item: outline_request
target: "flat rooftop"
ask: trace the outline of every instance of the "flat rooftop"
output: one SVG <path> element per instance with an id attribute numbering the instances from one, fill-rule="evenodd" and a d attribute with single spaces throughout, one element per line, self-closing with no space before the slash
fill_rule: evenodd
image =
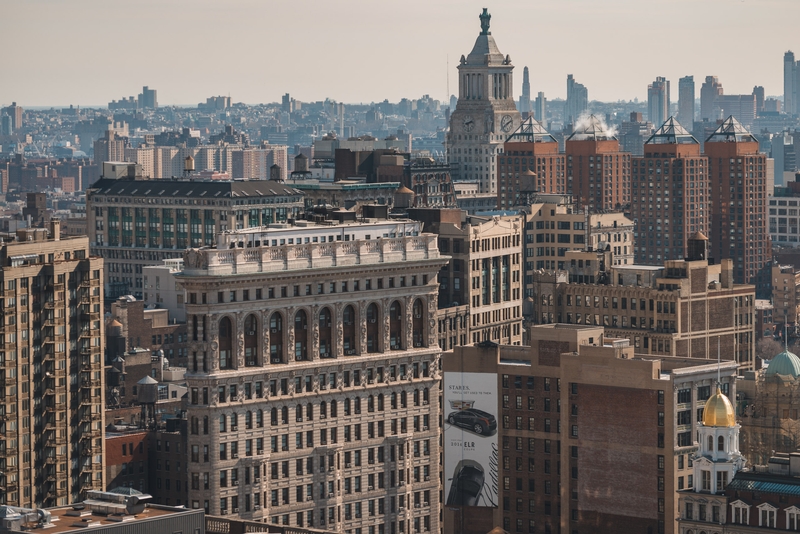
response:
<path id="1" fill-rule="evenodd" d="M 135 515 L 125 515 L 109 516 L 92 513 L 88 506 L 82 510 L 75 510 L 72 505 L 63 507 L 45 509 L 51 514 L 50 525 L 43 527 L 27 525 L 23 528 L 25 532 L 46 532 L 50 534 L 55 534 L 65 532 L 81 532 L 90 529 L 94 530 L 100 528 L 112 528 L 135 522 L 148 522 L 169 517 L 178 517 L 182 515 L 202 514 L 203 510 L 196 510 L 158 505 L 147 504 L 143 512 Z"/>

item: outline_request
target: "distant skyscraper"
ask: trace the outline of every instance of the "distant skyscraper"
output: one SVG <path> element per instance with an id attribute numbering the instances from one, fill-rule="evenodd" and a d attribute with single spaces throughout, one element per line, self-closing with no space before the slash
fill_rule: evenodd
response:
<path id="1" fill-rule="evenodd" d="M 756 112 L 760 113 L 764 111 L 765 91 L 763 86 L 754 86 L 753 93 L 752 93 L 756 98 Z"/>
<path id="2" fill-rule="evenodd" d="M 565 124 L 574 124 L 582 114 L 588 110 L 588 90 L 583 84 L 577 83 L 574 79 L 572 74 L 569 74 L 567 80 L 567 97 L 565 105 Z"/>
<path id="3" fill-rule="evenodd" d="M 529 113 L 533 110 L 531 109 L 529 71 L 527 65 L 523 70 L 522 94 L 520 100 L 520 107 L 519 111 L 522 113 Z"/>
<path id="4" fill-rule="evenodd" d="M 693 76 L 687 76 L 679 79 L 679 92 L 678 119 L 680 123 L 686 125 L 691 128 L 694 121 L 695 113 L 695 86 Z"/>
<path id="5" fill-rule="evenodd" d="M 795 61 L 795 54 L 791 51 L 787 51 L 784 56 L 784 111 L 790 115 L 798 114 L 798 95 L 800 91 L 800 62 Z"/>
<path id="6" fill-rule="evenodd" d="M 12 135 L 13 132 L 12 121 L 11 117 L 7 114 L 3 114 L 0 117 L 0 135 Z"/>
<path id="7" fill-rule="evenodd" d="M 538 92 L 536 100 L 535 99 L 534 114 L 535 118 L 543 125 L 547 124 L 546 123 L 546 107 L 547 103 L 546 98 L 544 92 Z"/>
<path id="8" fill-rule="evenodd" d="M 157 109 L 158 106 L 157 101 L 157 91 L 149 88 L 148 86 L 144 86 L 141 93 L 138 95 L 139 109 Z"/>
<path id="9" fill-rule="evenodd" d="M 1 109 L 0 111 L 0 115 L 7 114 L 11 119 L 11 125 L 12 129 L 16 131 L 22 127 L 22 121 L 23 109 L 20 105 L 18 107 L 16 102 L 12 102 L 12 105 Z"/>
<path id="10" fill-rule="evenodd" d="M 717 98 L 723 94 L 722 85 L 716 76 L 706 76 L 705 81 L 701 87 L 701 114 L 700 119 L 713 121 L 717 119 L 717 113 L 715 109 Z"/>
<path id="11" fill-rule="evenodd" d="M 670 104 L 670 82 L 663 77 L 657 77 L 655 81 L 648 86 L 648 118 L 653 124 L 658 125 L 663 124 L 668 117 Z"/>
<path id="12" fill-rule="evenodd" d="M 481 193 L 496 193 L 497 172 L 495 158 L 500 151 L 506 138 L 520 126 L 521 118 L 513 97 L 513 67 L 508 58 L 500 52 L 489 30 L 490 15 L 485 8 L 480 17 L 482 30 L 468 56 L 462 56 L 458 66 L 459 78 L 459 99 L 450 119 L 448 138 L 449 161 L 458 165 L 453 171 L 454 179 L 479 181 Z"/>

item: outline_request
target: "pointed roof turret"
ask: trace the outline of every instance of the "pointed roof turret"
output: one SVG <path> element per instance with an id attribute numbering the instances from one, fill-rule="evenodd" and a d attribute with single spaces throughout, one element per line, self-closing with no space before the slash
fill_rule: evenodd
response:
<path id="1" fill-rule="evenodd" d="M 618 140 L 613 131 L 608 128 L 604 121 L 592 114 L 587 117 L 583 115 L 576 125 L 575 131 L 568 137 L 567 141 L 583 141 L 588 140 L 595 141 Z"/>
<path id="2" fill-rule="evenodd" d="M 709 136 L 706 142 L 758 142 L 756 138 L 732 115 L 723 121 L 723 123 Z"/>
<path id="3" fill-rule="evenodd" d="M 645 144 L 699 144 L 699 141 L 689 132 L 672 116 L 666 120 L 658 130 L 647 140 Z"/>
<path id="4" fill-rule="evenodd" d="M 462 55 L 462 65 L 475 66 L 495 66 L 508 64 L 505 57 L 499 50 L 489 30 L 491 16 L 488 11 L 485 7 L 479 17 L 481 21 L 481 32 L 478 37 L 472 50 L 465 60 Z"/>
<path id="5" fill-rule="evenodd" d="M 545 129 L 541 123 L 530 116 L 524 120 L 516 130 L 507 138 L 506 142 L 531 142 L 540 143 L 557 142 L 557 140 Z"/>

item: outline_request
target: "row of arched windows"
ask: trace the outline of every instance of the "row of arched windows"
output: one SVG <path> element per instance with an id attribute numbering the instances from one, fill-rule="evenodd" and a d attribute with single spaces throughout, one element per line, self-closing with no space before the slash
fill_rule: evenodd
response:
<path id="1" fill-rule="evenodd" d="M 352 398 L 345 398 L 341 403 L 342 415 L 347 416 L 361 413 L 364 408 L 368 413 L 385 411 L 386 407 L 385 398 L 388 397 L 389 409 L 404 409 L 408 407 L 408 391 L 393 392 L 386 397 L 382 394 L 366 396 L 363 400 L 358 396 Z M 254 411 L 249 410 L 241 414 L 235 412 L 230 414 L 220 414 L 218 418 L 218 432 L 238 431 L 240 423 L 244 424 L 244 429 L 263 428 L 265 423 L 265 414 L 263 410 L 259 409 Z M 315 417 L 315 406 L 311 403 L 306 404 L 298 404 L 293 408 L 285 405 L 281 407 L 274 407 L 269 410 L 269 419 L 271 427 L 289 423 L 292 412 L 295 422 L 313 421 Z M 316 409 L 316 414 L 319 419 L 335 418 L 339 416 L 340 403 L 335 399 L 328 402 L 322 401 Z M 190 430 L 192 434 L 209 434 L 209 417 L 205 415 L 202 419 L 202 432 L 200 418 L 192 417 L 190 424 Z M 411 395 L 414 407 L 429 404 L 429 388 L 414 389 Z"/>
<path id="2" fill-rule="evenodd" d="M 284 344 L 288 341 L 284 312 L 277 311 L 268 316 L 269 336 L 262 336 L 258 317 L 253 313 L 244 319 L 244 367 L 256 367 L 264 365 L 263 354 L 268 353 L 269 363 L 276 364 L 313 359 L 311 342 L 313 334 L 318 334 L 318 358 L 336 358 L 336 341 L 334 333 L 335 317 L 330 307 L 323 307 L 319 312 L 317 321 L 313 325 L 306 310 L 298 310 L 291 318 L 294 336 L 293 346 L 287 348 Z M 383 314 L 379 304 L 373 302 L 367 307 L 364 319 L 359 321 L 357 308 L 348 304 L 342 311 L 342 330 L 341 347 L 343 355 L 353 355 L 361 353 L 378 353 L 384 350 L 407 350 L 406 321 L 402 302 L 395 300 L 388 307 L 388 346 L 384 346 L 385 334 L 382 318 Z M 232 320 L 226 316 L 219 320 L 219 369 L 233 369 L 237 367 L 237 359 L 235 355 L 235 334 Z M 427 346 L 428 342 L 425 330 L 425 307 L 422 299 L 416 299 L 412 305 L 411 325 L 413 347 Z M 193 319 L 193 339 L 198 340 L 198 321 L 196 315 Z M 366 343 L 362 345 L 361 328 L 366 329 Z M 268 337 L 268 351 L 259 349 Z"/>

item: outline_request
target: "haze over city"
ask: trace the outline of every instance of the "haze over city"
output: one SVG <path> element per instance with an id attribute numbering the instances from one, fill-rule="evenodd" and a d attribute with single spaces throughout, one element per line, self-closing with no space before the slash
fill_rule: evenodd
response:
<path id="1" fill-rule="evenodd" d="M 1 1 L 3 69 L 0 79 L 0 534 L 245 534 L 734 534 L 800 530 L 800 48 L 797 0 L 551 0 L 395 2 L 278 0 Z"/>
<path id="2" fill-rule="evenodd" d="M 15 100 L 24 106 L 103 105 L 144 85 L 158 87 L 161 104 L 193 105 L 210 94 L 229 94 L 236 103 L 276 102 L 285 91 L 302 100 L 332 99 L 349 103 L 391 100 L 425 94 L 445 100 L 449 73 L 451 95 L 457 89 L 456 64 L 474 39 L 478 11 L 486 4 L 492 14 L 492 30 L 500 47 L 519 69 L 529 66 L 533 91 L 543 91 L 551 98 L 565 98 L 564 80 L 569 72 L 588 87 L 591 100 L 645 99 L 647 86 L 657 75 L 675 80 L 685 75 L 717 75 L 730 93 L 748 93 L 756 83 L 764 86 L 767 95 L 782 95 L 781 56 L 795 45 L 797 15 L 800 8 L 795 0 L 661 0 L 565 0 L 553 2 L 519 0 L 487 3 L 473 0 L 407 1 L 401 5 L 363 0 L 269 2 L 246 0 L 223 2 L 209 0 L 179 1 L 142 0 L 138 2 L 5 0 L 0 5 L 0 19 L 11 21 L 0 34 L 0 44 L 5 51 L 0 86 L 0 104 Z"/>

